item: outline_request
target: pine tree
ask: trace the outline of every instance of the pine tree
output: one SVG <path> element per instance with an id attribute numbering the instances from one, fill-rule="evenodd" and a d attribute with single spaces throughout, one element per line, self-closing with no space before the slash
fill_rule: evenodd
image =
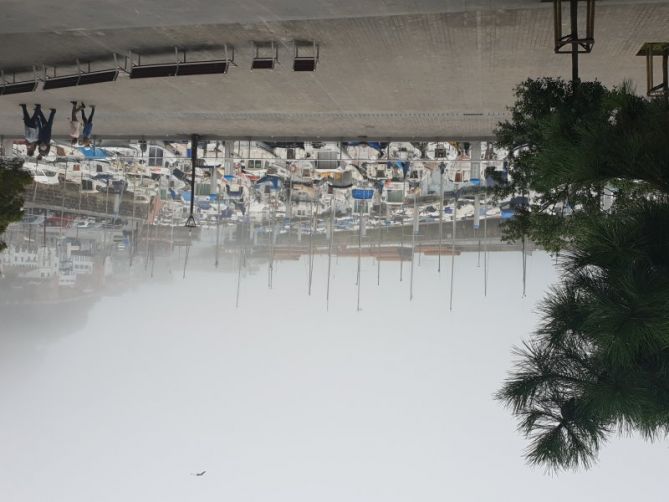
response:
<path id="1" fill-rule="evenodd" d="M 520 429 L 530 440 L 527 456 L 530 462 L 554 468 L 567 468 L 590 465 L 604 440 L 615 430 L 637 430 L 649 439 L 669 432 L 669 205 L 660 202 L 641 201 L 633 208 L 607 215 L 587 218 L 575 236 L 570 249 L 562 257 L 563 282 L 551 291 L 542 304 L 543 323 L 529 342 L 516 352 L 520 359 L 497 397 L 509 405 L 520 421 Z"/>
<path id="2" fill-rule="evenodd" d="M 0 237 L 10 223 L 20 220 L 22 216 L 23 200 L 24 191 L 26 187 L 32 180 L 30 174 L 22 169 L 23 163 L 22 159 L 0 159 Z M 6 248 L 5 242 L 0 239 L 0 251 Z"/>

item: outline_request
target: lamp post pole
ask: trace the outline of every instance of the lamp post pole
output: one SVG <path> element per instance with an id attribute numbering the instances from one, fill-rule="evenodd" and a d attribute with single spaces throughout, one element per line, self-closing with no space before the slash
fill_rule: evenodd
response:
<path id="1" fill-rule="evenodd" d="M 197 150 L 199 138 L 198 135 L 193 134 L 191 137 L 191 161 L 192 165 L 191 174 L 191 188 L 190 209 L 190 213 L 186 223 L 186 227 L 195 227 L 196 225 L 194 217 L 194 208 L 195 188 L 196 168 L 198 159 L 197 156 Z"/>
<path id="2" fill-rule="evenodd" d="M 578 0 L 570 0 L 570 16 L 572 40 L 572 81 L 574 85 L 577 85 L 579 81 L 579 59 L 578 26 Z"/>

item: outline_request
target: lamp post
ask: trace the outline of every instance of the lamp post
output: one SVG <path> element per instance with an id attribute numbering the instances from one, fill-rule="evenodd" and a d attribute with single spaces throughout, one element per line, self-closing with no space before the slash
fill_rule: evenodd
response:
<path id="1" fill-rule="evenodd" d="M 569 2 L 570 24 L 570 33 L 565 35 L 562 30 L 562 4 L 563 0 L 553 0 L 554 8 L 554 24 L 555 46 L 554 50 L 556 54 L 571 54 L 572 60 L 572 82 L 576 85 L 579 81 L 579 53 L 591 53 L 594 42 L 595 0 L 583 0 L 586 4 L 586 17 L 585 28 L 586 32 L 584 36 L 579 36 L 578 29 L 578 4 L 579 0 L 564 0 Z"/>
<path id="2" fill-rule="evenodd" d="M 194 205 L 195 189 L 196 167 L 198 159 L 197 156 L 197 150 L 199 138 L 197 135 L 193 134 L 191 137 L 191 161 L 192 165 L 191 176 L 191 194 L 189 216 L 185 224 L 186 228 L 193 228 L 197 226 L 194 217 Z"/>

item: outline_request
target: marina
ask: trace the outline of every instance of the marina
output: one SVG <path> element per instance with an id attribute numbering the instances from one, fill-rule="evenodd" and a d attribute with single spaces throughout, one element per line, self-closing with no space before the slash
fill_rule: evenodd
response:
<path id="1" fill-rule="evenodd" d="M 268 287 L 273 287 L 277 267 L 281 261 L 308 258 L 307 293 L 310 297 L 315 282 L 314 263 L 318 256 L 328 255 L 329 270 L 324 282 L 330 283 L 333 258 L 357 257 L 359 269 L 364 258 L 377 261 L 377 286 L 392 267 L 397 267 L 400 282 L 409 281 L 409 301 L 414 299 L 414 268 L 428 257 L 436 257 L 438 273 L 446 256 L 451 277 L 451 309 L 456 257 L 462 253 L 478 253 L 487 268 L 489 252 L 519 251 L 519 246 L 501 241 L 502 207 L 510 206 L 508 201 L 494 201 L 486 188 L 505 168 L 490 144 L 428 143 L 358 143 L 273 145 L 252 141 L 233 143 L 197 143 L 198 153 L 190 149 L 194 144 L 147 143 L 79 148 L 58 144 L 51 155 L 34 164 L 29 157 L 23 164 L 34 180 L 26 189 L 23 221 L 10 225 L 5 235 L 9 248 L 3 255 L 1 272 L 7 277 L 17 268 L 20 277 L 56 281 L 59 286 L 75 286 L 78 276 L 72 272 L 73 257 L 85 256 L 103 264 L 111 255 L 131 268 L 141 261 L 153 277 L 156 260 L 168 262 L 170 270 L 182 269 L 184 279 L 190 266 L 201 266 L 207 255 L 213 268 L 237 267 L 238 283 L 247 266 L 267 267 Z M 22 270 L 24 254 L 28 264 L 37 270 Z M 14 155 L 22 155 L 22 145 L 13 145 Z M 359 297 L 362 286 L 358 269 L 356 283 Z M 532 245 L 519 253 L 532 253 Z M 388 262 L 382 275 L 381 262 Z"/>
<path id="2" fill-rule="evenodd" d="M 72 0 L 54 5 L 46 0 L 0 1 L 0 402 L 0 502 L 533 502 L 665 502 L 669 403 L 669 169 L 669 0 Z"/>
<path id="3" fill-rule="evenodd" d="M 194 156 L 189 144 L 160 144 L 133 143 L 122 146 L 99 146 L 80 148 L 57 145 L 50 155 L 38 161 L 27 158 L 24 166 L 35 182 L 26 190 L 25 207 L 29 214 L 47 211 L 59 211 L 73 221 L 80 215 L 113 222 L 181 226 L 191 221 L 202 229 L 249 219 L 261 233 L 276 225 L 280 234 L 294 232 L 301 237 L 312 219 L 315 233 L 324 234 L 332 212 L 334 232 L 359 228 L 362 220 L 366 228 L 389 227 L 470 219 L 477 228 L 482 220 L 501 218 L 501 209 L 508 201 L 491 202 L 487 189 L 494 177 L 504 173 L 504 152 L 495 152 L 487 143 L 481 156 L 481 144 L 472 145 L 473 154 L 481 159 L 468 160 L 470 143 L 424 143 L 421 150 L 409 143 L 372 143 L 376 148 L 345 143 L 316 145 L 301 142 L 298 149 L 247 142 L 227 142 L 223 149 L 218 141 L 201 144 Z M 352 193 L 360 189 L 371 189 L 371 197 L 363 212 L 359 211 Z M 23 156 L 25 146 L 5 145 L 6 156 Z M 480 178 L 471 178 L 471 172 L 481 173 L 481 163 L 488 176 L 482 185 Z M 481 199 L 485 199 L 485 209 L 481 209 Z M 241 155 L 263 155 L 257 158 Z"/>

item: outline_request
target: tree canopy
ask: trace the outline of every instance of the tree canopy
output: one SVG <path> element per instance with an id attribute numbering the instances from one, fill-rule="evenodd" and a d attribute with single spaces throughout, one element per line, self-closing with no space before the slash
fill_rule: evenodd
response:
<path id="1" fill-rule="evenodd" d="M 20 220 L 22 216 L 22 210 L 24 202 L 23 197 L 25 188 L 32 180 L 30 174 L 22 169 L 23 163 L 22 159 L 0 159 L 0 238 L 10 223 Z M 0 251 L 4 250 L 6 246 L 5 242 L 0 239 Z"/>
<path id="2" fill-rule="evenodd" d="M 498 395 L 520 419 L 520 429 L 532 440 L 527 453 L 529 461 L 553 468 L 590 465 L 606 437 L 614 430 L 637 430 L 650 438 L 669 431 L 669 252 L 669 205 L 655 202 L 641 202 L 635 208 L 599 217 L 586 216 L 562 262 L 563 281 L 548 294 L 541 307 L 544 320 L 530 342 L 517 352 L 519 359 L 513 372 Z"/>
<path id="3" fill-rule="evenodd" d="M 621 206 L 652 193 L 669 193 L 669 116 L 665 104 L 658 100 L 648 100 L 636 95 L 628 84 L 609 90 L 599 82 L 580 82 L 578 86 L 559 79 L 544 78 L 524 81 L 516 90 L 516 101 L 511 110 L 511 119 L 500 124 L 496 132 L 498 146 L 508 149 L 511 174 L 510 182 L 498 184 L 495 190 L 497 198 L 533 193 L 531 207 L 519 209 L 519 216 L 505 225 L 505 238 L 514 241 L 525 235 L 552 253 L 566 247 L 579 228 L 583 216 L 601 213 L 603 196 L 613 195 L 614 204 Z"/>
<path id="4" fill-rule="evenodd" d="M 499 125 L 497 134 L 500 145 L 510 150 L 511 182 L 496 188 L 497 195 L 532 194 L 530 208 L 522 208 L 505 229 L 507 240 L 527 236 L 551 251 L 562 251 L 561 282 L 550 291 L 541 305 L 542 324 L 527 343 L 516 350 L 517 364 L 497 395 L 519 419 L 519 429 L 530 441 L 526 454 L 529 462 L 555 469 L 592 465 L 602 444 L 616 431 L 636 431 L 651 439 L 669 432 L 669 111 L 664 103 L 637 97 L 626 84 L 610 91 L 597 82 L 582 82 L 576 87 L 558 79 L 529 80 L 519 86 L 511 120 Z M 609 208 L 601 202 L 607 192 L 613 197 Z"/>

